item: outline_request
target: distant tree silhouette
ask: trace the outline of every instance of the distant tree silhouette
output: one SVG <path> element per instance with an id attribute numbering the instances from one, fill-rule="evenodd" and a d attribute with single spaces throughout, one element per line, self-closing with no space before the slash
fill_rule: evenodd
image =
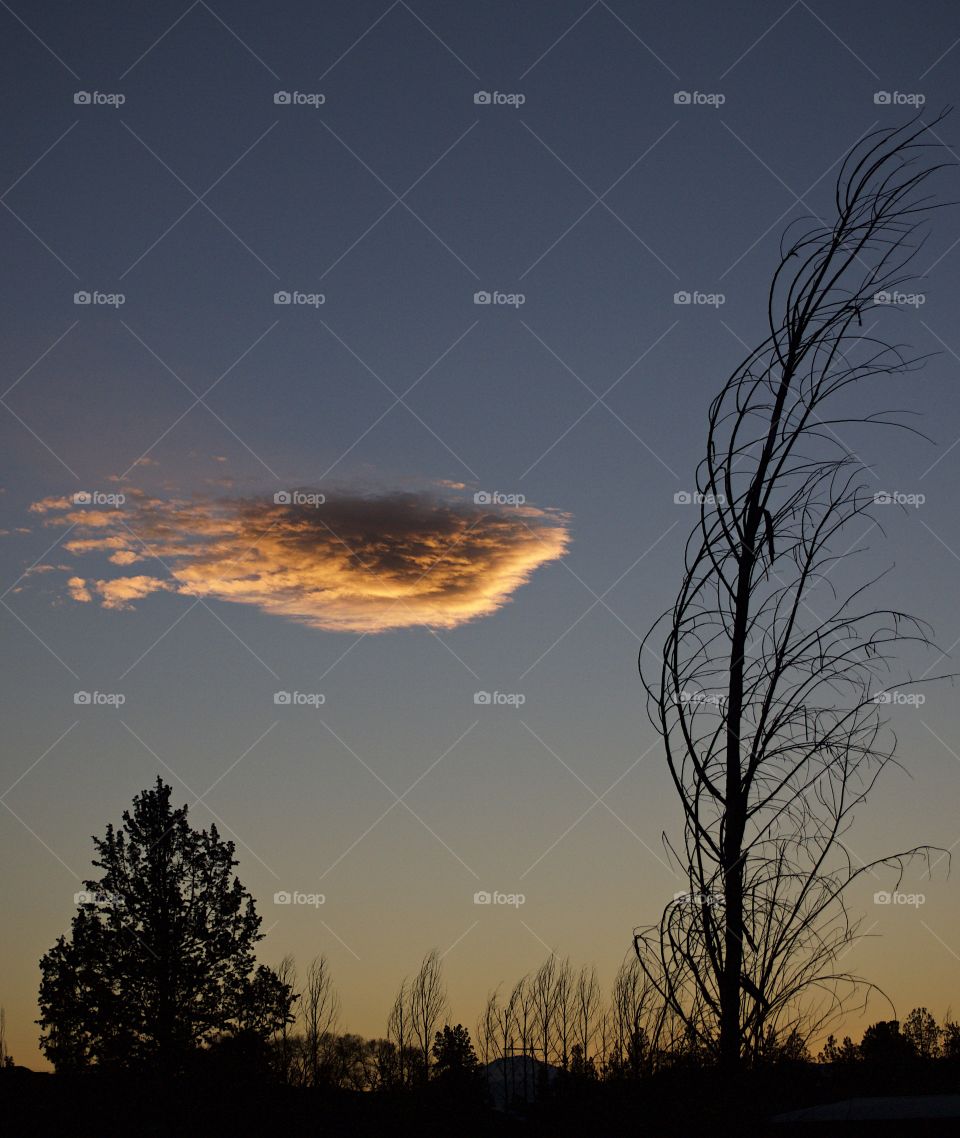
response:
<path id="1" fill-rule="evenodd" d="M 461 1024 L 452 1027 L 447 1023 L 441 1030 L 436 1032 L 432 1048 L 434 1061 L 431 1073 L 431 1093 L 439 1096 L 444 1105 L 445 1116 L 454 1115 L 466 1121 L 489 1097 L 489 1085 L 481 1068 L 467 1029 Z M 451 1133 L 459 1128 L 452 1126 Z"/>
<path id="2" fill-rule="evenodd" d="M 447 1024 L 442 1030 L 436 1032 L 432 1048 L 434 1063 L 432 1075 L 435 1079 L 464 1084 L 475 1079 L 479 1072 L 479 1062 L 468 1031 L 463 1025 L 457 1024 L 454 1028 Z"/>
<path id="3" fill-rule="evenodd" d="M 408 982 L 404 978 L 388 1018 L 387 1027 L 387 1037 L 395 1049 L 397 1081 L 403 1086 L 410 1080 L 410 1065 L 408 1058 L 411 1048 L 412 1030 L 410 1024 Z"/>
<path id="4" fill-rule="evenodd" d="M 930 1012 L 924 1007 L 914 1008 L 903 1023 L 902 1033 L 912 1047 L 917 1057 L 924 1060 L 939 1058 L 942 1053 L 942 1040 L 943 1032 Z"/>
<path id="5" fill-rule="evenodd" d="M 943 1057 L 952 1061 L 960 1060 L 960 1023 L 946 1019 L 943 1026 L 941 1048 Z"/>
<path id="6" fill-rule="evenodd" d="M 539 1039 L 540 1049 L 540 1056 L 544 1064 L 549 1064 L 554 1052 L 558 1003 L 558 979 L 559 967 L 555 954 L 551 953 L 531 979 L 530 986 L 534 1017 L 535 1032 Z"/>
<path id="7" fill-rule="evenodd" d="M 14 1065 L 14 1061 L 8 1050 L 6 1038 L 6 1015 L 4 1007 L 0 1005 L 0 1068 L 12 1068 Z"/>
<path id="8" fill-rule="evenodd" d="M 389 1016 L 387 1027 L 388 1038 L 396 1047 L 399 1078 L 402 1083 L 426 1082 L 430 1073 L 432 1044 L 436 1033 L 446 1013 L 447 1003 L 439 954 L 435 949 L 425 956 L 417 973 L 413 980 L 404 979 Z"/>
<path id="9" fill-rule="evenodd" d="M 524 1102 L 529 1101 L 536 1089 L 530 1085 L 532 1068 L 526 1057 L 535 1055 L 535 1035 L 536 1011 L 532 977 L 524 976 L 516 985 L 510 999 L 516 1038 L 511 1040 L 511 1055 L 518 1053 L 522 1056 L 520 1086 L 513 1088 L 513 1093 L 521 1093 Z"/>
<path id="10" fill-rule="evenodd" d="M 88 895 L 81 899 L 69 937 L 61 936 L 40 962 L 42 975 L 39 998 L 42 1049 L 58 1071 L 98 1066 L 150 1066 L 168 1075 L 181 1071 L 192 1052 L 220 1037 L 239 1033 L 265 1040 L 290 1016 L 291 986 L 264 965 L 255 968 L 254 946 L 263 936 L 253 900 L 234 874 L 234 843 L 221 839 L 214 825 L 208 831 L 191 828 L 185 807 L 171 808 L 171 789 L 158 778 L 155 786 L 136 796 L 118 831 L 110 824 L 103 839 L 94 838 L 101 878 L 84 882 Z"/>
<path id="11" fill-rule="evenodd" d="M 600 1013 L 600 989 L 595 970 L 592 966 L 583 966 L 577 976 L 575 995 L 574 1024 L 573 1034 L 576 1042 L 574 1046 L 579 1048 L 580 1061 L 586 1068 L 594 1063 L 593 1048 L 598 1030 L 598 1021 Z"/>
<path id="12" fill-rule="evenodd" d="M 576 992 L 574 979 L 569 958 L 565 958 L 558 966 L 555 985 L 556 1020 L 557 1032 L 556 1063 L 564 1070 L 569 1068 L 569 1052 L 574 1029 Z"/>
<path id="13" fill-rule="evenodd" d="M 585 1057 L 582 1045 L 578 1042 L 572 1046 L 569 1070 L 572 1078 L 579 1079 L 595 1080 L 598 1076 L 595 1060 L 592 1056 Z"/>
<path id="14" fill-rule="evenodd" d="M 613 1027 L 612 1050 L 609 1057 L 612 1070 L 618 1077 L 636 1079 L 653 1071 L 655 1064 L 654 1041 L 661 1041 L 664 1005 L 657 990 L 646 975 L 639 961 L 632 959 L 623 963 L 616 974 L 612 995 L 612 1021 Z"/>
<path id="15" fill-rule="evenodd" d="M 384 1090 L 396 1087 L 400 1084 L 399 1065 L 399 1059 L 396 1045 L 388 1039 L 375 1039 L 370 1042 L 371 1060 L 371 1088 L 377 1090 Z"/>
<path id="16" fill-rule="evenodd" d="M 859 1049 L 861 1056 L 865 1062 L 878 1067 L 898 1067 L 915 1055 L 910 1042 L 901 1032 L 899 1020 L 877 1022 L 867 1027 L 862 1037 Z"/>
<path id="17" fill-rule="evenodd" d="M 294 1025 L 294 1017 L 285 1017 L 274 1027 L 273 1036 L 274 1067 L 280 1082 L 289 1083 L 294 1081 L 294 1068 L 296 1060 L 296 1041 L 292 1029 Z M 300 996 L 297 990 L 297 973 L 295 959 L 290 953 L 283 957 L 276 971 L 279 981 L 289 988 L 295 1003 L 299 1004 Z"/>
<path id="18" fill-rule="evenodd" d="M 852 881 L 884 864 L 901 874 L 908 859 L 927 850 L 917 846 L 862 866 L 844 842 L 855 812 L 894 755 L 895 738 L 887 732 L 875 697 L 889 688 L 890 663 L 904 643 L 931 647 L 926 626 L 897 611 L 863 605 L 865 582 L 833 573 L 870 526 L 876 488 L 863 477 L 861 461 L 836 434 L 863 424 L 904 425 L 875 408 L 863 388 L 873 377 L 905 374 L 920 362 L 864 327 L 878 295 L 905 284 L 919 229 L 931 205 L 925 182 L 941 165 L 925 159 L 927 125 L 913 123 L 869 134 L 848 154 L 837 179 L 834 217 L 810 220 L 785 235 L 768 297 L 768 337 L 738 365 L 709 409 L 706 455 L 696 475 L 700 517 L 687 544 L 683 580 L 674 606 L 652 629 L 639 654 L 651 720 L 664 740 L 667 762 L 684 814 L 684 851 L 672 851 L 687 877 L 687 895 L 666 905 L 658 923 L 635 933 L 637 955 L 665 1005 L 682 1020 L 694 1045 L 708 1050 L 731 1072 L 797 1030 L 812 1035 L 841 1010 L 861 981 L 838 966 L 841 954 L 858 933 L 843 900 Z M 652 675 L 647 669 L 647 651 L 659 661 Z M 663 635 L 659 652 L 648 640 Z"/>
<path id="19" fill-rule="evenodd" d="M 435 1033 L 447 1010 L 446 990 L 443 982 L 439 953 L 433 949 L 424 959 L 418 972 L 409 988 L 409 1019 L 413 1044 L 418 1048 L 420 1059 L 419 1077 L 425 1082 L 429 1077 L 432 1046 Z"/>
<path id="20" fill-rule="evenodd" d="M 300 1002 L 300 1012 L 304 1028 L 305 1076 L 309 1085 L 318 1086 L 323 1080 L 323 1069 L 327 1060 L 328 1045 L 335 1030 L 340 1008 L 339 997 L 334 989 L 326 957 L 322 955 L 310 962 Z M 343 1052 L 341 1052 L 339 1065 L 343 1065 Z"/>
<path id="21" fill-rule="evenodd" d="M 823 1048 L 818 1056 L 818 1063 L 842 1063 L 847 1064 L 855 1062 L 862 1058 L 858 1046 L 854 1044 L 849 1036 L 844 1036 L 842 1043 L 838 1044 L 834 1035 L 830 1033 Z"/>
<path id="22" fill-rule="evenodd" d="M 765 1054 L 770 1061 L 780 1063 L 790 1063 L 794 1064 L 811 1062 L 811 1056 L 805 1036 L 796 1029 L 791 1030 L 784 1038 L 778 1038 L 772 1026 L 769 1030 L 769 1038 L 765 1046 Z"/>

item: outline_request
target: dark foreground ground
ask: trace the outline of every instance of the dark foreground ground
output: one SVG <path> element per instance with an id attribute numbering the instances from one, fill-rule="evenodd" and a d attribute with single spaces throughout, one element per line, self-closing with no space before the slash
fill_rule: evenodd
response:
<path id="1" fill-rule="evenodd" d="M 782 1112 L 867 1096 L 957 1094 L 960 1090 L 956 1069 L 862 1072 L 802 1064 L 748 1075 L 740 1086 L 729 1086 L 712 1071 L 671 1071 L 638 1083 L 567 1086 L 522 1113 L 506 1115 L 427 1087 L 427 1092 L 379 1093 L 321 1092 L 233 1080 L 214 1085 L 189 1080 L 169 1083 L 39 1074 L 21 1068 L 0 1072 L 0 1129 L 11 1138 L 177 1138 L 292 1134 L 322 1138 L 364 1138 L 368 1135 L 479 1136 L 520 1135 L 541 1138 L 632 1135 L 636 1138 L 684 1138 L 695 1133 L 792 1138 L 872 1135 L 960 1135 L 960 1118 L 773 1124 L 770 1118 Z"/>

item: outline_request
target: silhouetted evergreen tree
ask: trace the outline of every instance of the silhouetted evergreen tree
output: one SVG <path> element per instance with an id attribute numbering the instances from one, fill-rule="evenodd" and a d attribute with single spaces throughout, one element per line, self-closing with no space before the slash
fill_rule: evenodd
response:
<path id="1" fill-rule="evenodd" d="M 819 1063 L 853 1063 L 861 1058 L 858 1046 L 854 1044 L 849 1036 L 844 1037 L 842 1043 L 838 1044 L 834 1035 L 830 1034 L 818 1058 Z"/>
<path id="2" fill-rule="evenodd" d="M 190 828 L 186 808 L 171 808 L 171 789 L 158 778 L 155 786 L 134 798 L 132 811 L 125 811 L 120 831 L 109 825 L 103 839 L 94 838 L 101 879 L 87 881 L 68 939 L 62 935 L 40 962 L 41 1047 L 58 1071 L 96 1066 L 149 1066 L 169 1075 L 182 1070 L 188 1057 L 205 1043 L 242 1031 L 248 1038 L 265 1039 L 290 1015 L 292 989 L 265 965 L 254 969 L 254 946 L 262 937 L 253 899 L 233 874 L 235 844 L 221 839 L 214 825 L 207 831 Z"/>
<path id="3" fill-rule="evenodd" d="M 899 1020 L 879 1021 L 866 1029 L 860 1043 L 860 1054 L 865 1061 L 875 1066 L 900 1065 L 914 1056 L 913 1049 L 908 1039 L 901 1033 Z"/>
<path id="4" fill-rule="evenodd" d="M 942 1055 L 941 1042 L 943 1032 L 930 1012 L 924 1007 L 917 1007 L 909 1014 L 903 1025 L 903 1036 L 910 1044 L 917 1057 L 924 1060 L 938 1058 Z"/>
<path id="5" fill-rule="evenodd" d="M 435 1062 L 431 1072 L 432 1083 L 441 1093 L 462 1105 L 477 1104 L 486 1094 L 486 1084 L 468 1031 L 461 1023 L 453 1027 L 446 1025 L 435 1034 L 432 1051 Z"/>

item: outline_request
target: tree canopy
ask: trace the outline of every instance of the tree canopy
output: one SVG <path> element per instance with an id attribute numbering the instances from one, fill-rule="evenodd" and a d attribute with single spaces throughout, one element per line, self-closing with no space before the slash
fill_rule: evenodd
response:
<path id="1" fill-rule="evenodd" d="M 59 1071 L 97 1067 L 153 1066 L 170 1074 L 182 1068 L 191 1053 L 221 1037 L 243 1034 L 264 1040 L 291 1016 L 292 989 L 268 967 L 255 964 L 254 945 L 263 938 L 253 898 L 235 875 L 234 843 L 222 840 L 214 824 L 207 830 L 194 829 L 188 822 L 188 807 L 171 807 L 171 788 L 158 777 L 155 785 L 135 797 L 118 830 L 108 824 L 104 838 L 93 838 L 100 878 L 85 881 L 68 937 L 62 935 L 40 961 L 41 1048 Z"/>

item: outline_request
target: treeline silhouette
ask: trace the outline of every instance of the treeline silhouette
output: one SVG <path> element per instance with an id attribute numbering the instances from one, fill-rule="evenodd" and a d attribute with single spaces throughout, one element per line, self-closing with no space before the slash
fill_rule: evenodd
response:
<path id="1" fill-rule="evenodd" d="M 611 1134 L 641 1116 L 648 1134 L 683 1134 L 736 1120 L 738 1133 L 774 1133 L 768 1118 L 781 1111 L 854 1095 L 933 1092 L 955 1089 L 960 1078 L 960 1024 L 916 1007 L 904 1021 L 881 1020 L 866 1028 L 859 1043 L 830 1036 L 815 1057 L 797 1025 L 781 1038 L 771 1032 L 755 1061 L 732 1079 L 715 1053 L 666 1002 L 636 955 L 626 957 L 606 995 L 591 964 L 577 969 L 554 953 L 511 987 L 490 991 L 473 1032 L 451 1018 L 440 953 L 429 951 L 413 976 L 402 980 L 380 1037 L 367 1038 L 340 1028 L 341 1003 L 328 960 L 319 954 L 300 975 L 290 955 L 272 969 L 254 959 L 261 921 L 253 898 L 234 875 L 234 847 L 216 832 L 191 828 L 187 808 L 173 809 L 170 788 L 159 779 L 123 815 L 122 826 L 94 839 L 99 877 L 84 882 L 69 935 L 61 936 L 40 961 L 41 1046 L 57 1072 L 51 1076 L 14 1066 L 6 1049 L 5 1017 L 0 1014 L 0 1088 L 3 1116 L 13 1134 L 128 1135 L 133 1117 L 139 1135 L 238 1135 L 291 1128 L 307 1134 L 351 1135 L 429 1127 L 458 1134 Z"/>
<path id="2" fill-rule="evenodd" d="M 714 1056 L 695 1046 L 681 1033 L 662 1030 L 668 1015 L 654 1000 L 638 961 L 627 959 L 617 972 L 608 1001 L 603 1001 L 593 966 L 574 971 L 569 961 L 551 954 L 536 972 L 522 978 L 503 999 L 499 988 L 489 995 L 473 1036 L 461 1023 L 451 1027 L 439 958 L 435 950 L 427 955 L 413 981 L 403 981 L 382 1037 L 369 1038 L 336 1029 L 340 1005 L 327 960 L 321 956 L 311 962 L 304 985 L 297 986 L 294 960 L 286 957 L 278 971 L 291 979 L 297 1012 L 263 1046 L 261 1076 L 287 1085 L 368 1092 L 408 1090 L 437 1085 L 517 1113 L 540 1100 L 565 1099 L 589 1086 L 641 1084 L 669 1071 L 694 1076 L 715 1066 Z M 907 1093 L 919 1083 L 936 1083 L 938 1072 L 952 1084 L 960 1077 L 960 1023 L 947 1017 L 941 1025 L 926 1007 L 915 1007 L 904 1020 L 878 1020 L 865 1028 L 859 1043 L 830 1034 L 818 1050 L 811 1050 L 796 1029 L 780 1040 L 771 1040 L 759 1069 L 809 1068 L 813 1072 L 835 1071 L 837 1082 Z M 213 1046 L 226 1046 L 229 1036 Z"/>

